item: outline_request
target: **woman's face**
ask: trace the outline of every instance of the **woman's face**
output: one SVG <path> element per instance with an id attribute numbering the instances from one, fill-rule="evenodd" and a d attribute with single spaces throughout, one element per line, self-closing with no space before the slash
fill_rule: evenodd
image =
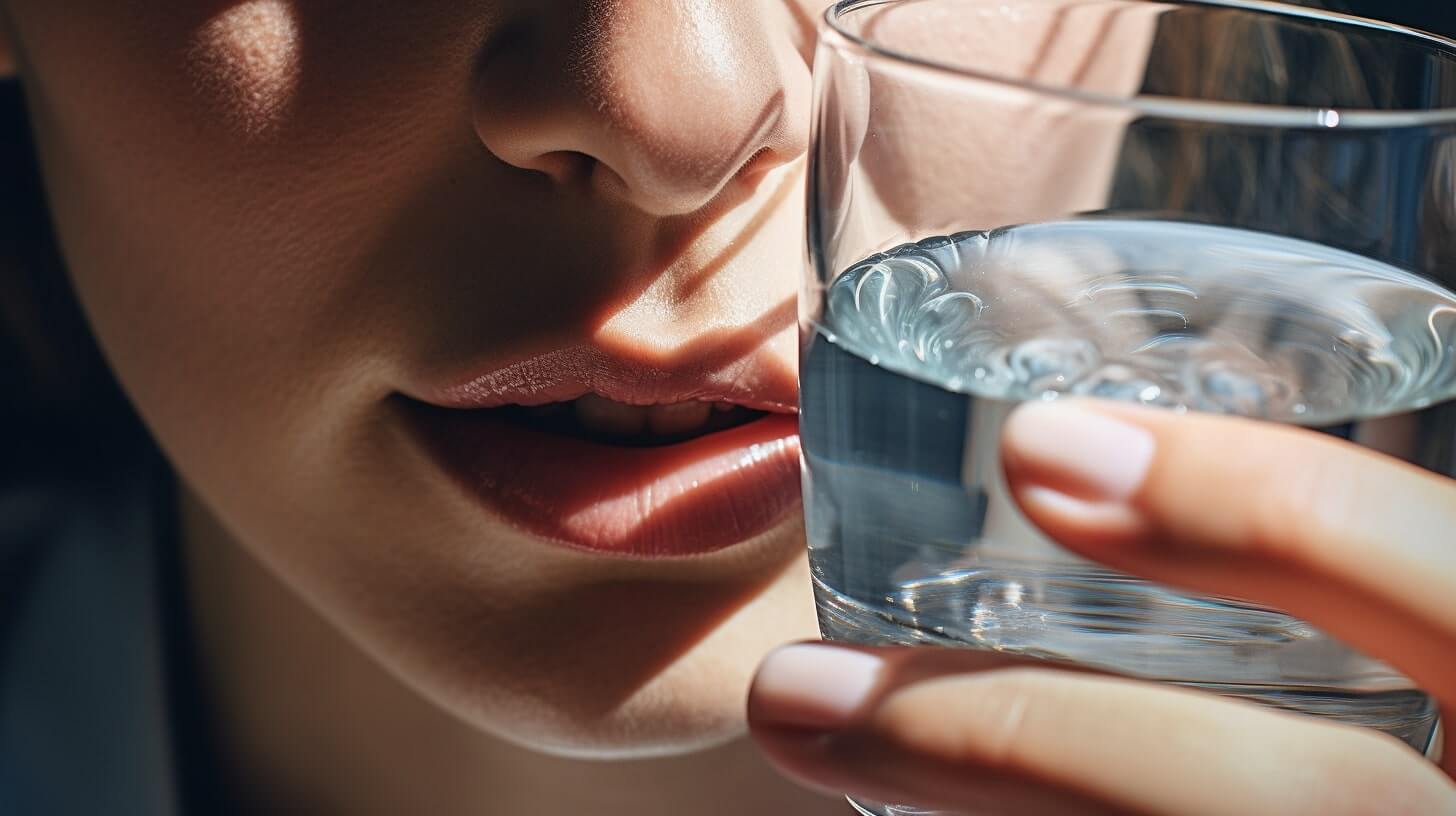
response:
<path id="1" fill-rule="evenodd" d="M 29 99 L 57 227 L 80 299 L 119 378 L 188 485 L 245 548 L 398 676 L 476 725 L 547 750 L 603 754 L 681 749 L 736 733 L 748 674 L 771 645 L 812 631 L 797 504 L 793 325 L 813 23 L 825 0 L 504 0 L 335 3 L 322 0 L 199 0 L 169 4 L 108 0 L 0 0 L 0 11 Z"/>

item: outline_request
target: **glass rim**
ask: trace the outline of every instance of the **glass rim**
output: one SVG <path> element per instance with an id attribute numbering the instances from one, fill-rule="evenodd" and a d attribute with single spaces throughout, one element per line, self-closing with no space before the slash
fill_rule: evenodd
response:
<path id="1" fill-rule="evenodd" d="M 1125 109 L 1144 115 L 1177 120 L 1264 127 L 1343 129 L 1393 129 L 1456 122 L 1456 106 L 1419 109 L 1385 110 L 1362 108 L 1327 108 L 1218 101 L 1136 93 L 1123 96 L 1027 80 L 919 56 L 884 45 L 851 30 L 841 20 L 846 13 L 872 6 L 918 1 L 914 0 L 837 0 L 824 11 L 820 24 L 820 44 L 836 38 L 870 58 L 945 75 L 985 82 L 1084 104 Z M 1156 0 L 1174 5 L 1234 8 L 1269 15 L 1326 22 L 1340 26 L 1377 30 L 1440 48 L 1456 62 L 1456 40 L 1402 25 L 1342 13 L 1264 0 Z"/>

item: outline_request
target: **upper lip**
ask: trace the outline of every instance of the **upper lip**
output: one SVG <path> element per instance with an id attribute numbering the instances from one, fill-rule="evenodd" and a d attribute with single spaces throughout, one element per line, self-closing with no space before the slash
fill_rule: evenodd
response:
<path id="1" fill-rule="evenodd" d="M 630 361 L 593 346 L 573 346 L 522 359 L 488 371 L 467 376 L 421 397 L 422 401 L 444 408 L 479 409 L 516 405 L 530 406 L 567 401 L 592 393 L 620 403 L 644 406 L 697 400 L 731 403 L 755 410 L 779 413 L 797 413 L 797 395 L 793 372 L 775 371 L 776 366 L 765 366 L 752 355 L 714 369 L 688 364 L 668 367 Z"/>

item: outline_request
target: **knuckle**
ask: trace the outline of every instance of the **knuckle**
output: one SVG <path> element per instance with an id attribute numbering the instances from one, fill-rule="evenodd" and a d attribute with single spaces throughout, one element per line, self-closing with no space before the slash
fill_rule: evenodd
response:
<path id="1" fill-rule="evenodd" d="M 1282 457 L 1268 456 L 1261 476 L 1247 485 L 1254 491 L 1248 497 L 1246 545 L 1257 555 L 1279 561 L 1305 565 L 1319 560 L 1324 549 L 1321 545 L 1332 536 L 1350 528 L 1360 507 L 1362 477 L 1358 469 L 1350 468 L 1325 452 L 1295 450 Z"/>
<path id="2" fill-rule="evenodd" d="M 1028 712 L 1034 707 L 1043 716 L 1048 705 L 1054 705 L 1041 688 L 1037 670 L 1021 669 L 993 671 L 973 678 L 951 677 L 926 681 L 892 694 L 882 705 L 876 715 L 876 729 L 898 745 L 917 754 L 960 765 L 1003 769 L 1019 762 L 1030 736 Z"/>

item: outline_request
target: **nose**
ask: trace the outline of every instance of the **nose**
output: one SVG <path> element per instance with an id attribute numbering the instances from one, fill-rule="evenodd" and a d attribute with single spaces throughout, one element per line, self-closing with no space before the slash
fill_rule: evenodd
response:
<path id="1" fill-rule="evenodd" d="M 624 200 L 648 214 L 662 216 L 690 214 L 704 207 L 735 180 L 754 176 L 800 156 L 807 146 L 808 72 L 781 18 L 780 0 L 590 0 L 573 15 L 540 12 L 501 35 L 481 59 L 475 102 L 475 127 L 484 146 L 500 160 L 565 185 L 584 184 L 596 192 Z"/>

